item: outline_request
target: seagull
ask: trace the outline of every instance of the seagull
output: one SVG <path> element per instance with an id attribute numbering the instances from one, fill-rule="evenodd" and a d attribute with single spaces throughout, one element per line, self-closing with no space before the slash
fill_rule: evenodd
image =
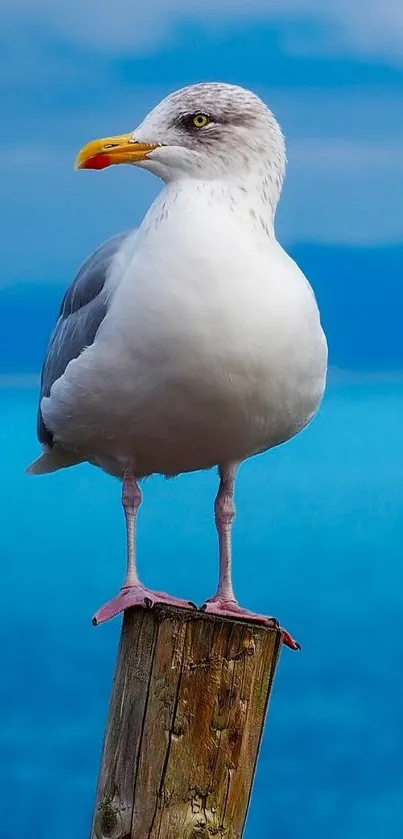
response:
<path id="1" fill-rule="evenodd" d="M 138 577 L 135 542 L 137 516 L 142 500 L 141 479 L 156 473 L 167 477 L 218 467 L 219 485 L 214 509 L 219 549 L 219 579 L 217 592 L 202 607 L 206 613 L 279 625 L 277 620 L 247 610 L 237 602 L 232 585 L 232 528 L 235 516 L 234 490 L 238 467 L 244 460 L 289 440 L 307 426 L 320 407 L 326 384 L 327 345 L 315 296 L 305 276 L 275 238 L 274 221 L 285 173 L 286 158 L 284 136 L 272 112 L 256 94 L 238 86 L 221 83 L 199 83 L 174 92 L 157 105 L 133 132 L 90 142 L 79 152 L 75 168 L 100 170 L 115 164 L 130 164 L 150 171 L 165 183 L 138 229 L 108 239 L 83 265 L 64 296 L 43 364 L 38 414 L 38 437 L 44 452 L 27 470 L 30 474 L 48 473 L 87 461 L 121 480 L 127 535 L 127 575 L 121 591 L 92 618 L 96 625 L 133 606 L 165 603 L 189 609 L 190 602 L 146 588 Z M 284 642 L 296 650 L 298 643 L 284 630 Z"/>

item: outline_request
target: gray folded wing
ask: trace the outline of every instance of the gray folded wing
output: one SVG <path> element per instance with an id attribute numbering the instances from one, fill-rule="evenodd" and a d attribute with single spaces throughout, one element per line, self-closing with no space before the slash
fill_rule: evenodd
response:
<path id="1" fill-rule="evenodd" d="M 124 233 L 116 236 L 106 242 L 92 254 L 82 266 L 63 298 L 55 328 L 51 335 L 41 374 L 41 384 L 37 422 L 37 430 L 39 441 L 50 448 L 53 442 L 52 432 L 45 425 L 41 409 L 42 398 L 49 395 L 53 383 L 62 376 L 69 362 L 80 355 L 82 351 L 93 343 L 97 332 L 107 312 L 110 295 L 106 292 L 105 285 L 111 263 L 128 234 Z"/>

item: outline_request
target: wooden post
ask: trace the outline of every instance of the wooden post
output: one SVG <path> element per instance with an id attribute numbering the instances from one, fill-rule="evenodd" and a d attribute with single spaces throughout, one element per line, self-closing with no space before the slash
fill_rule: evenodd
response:
<path id="1" fill-rule="evenodd" d="M 282 643 L 282 632 L 257 625 L 208 615 L 203 613 L 157 606 L 152 609 L 130 609 L 124 616 L 117 667 L 106 732 L 91 835 L 92 839 L 237 839 L 242 837 L 269 698 Z"/>

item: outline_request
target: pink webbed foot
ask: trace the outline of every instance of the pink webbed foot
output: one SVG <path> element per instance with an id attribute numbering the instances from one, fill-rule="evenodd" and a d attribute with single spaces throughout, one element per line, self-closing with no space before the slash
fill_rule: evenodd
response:
<path id="1" fill-rule="evenodd" d="M 93 626 L 107 621 L 129 608 L 136 606 L 141 606 L 147 608 L 151 608 L 156 604 L 161 603 L 187 609 L 192 608 L 197 609 L 196 605 L 190 601 L 186 601 L 167 594 L 162 592 L 157 592 L 147 588 L 139 584 L 140 585 L 127 586 L 123 587 L 118 595 L 98 610 L 92 620 Z"/>
<path id="2" fill-rule="evenodd" d="M 201 607 L 202 611 L 224 617 L 232 617 L 246 620 L 258 623 L 275 628 L 280 628 L 283 635 L 283 643 L 287 646 L 294 650 L 301 650 L 300 644 L 292 638 L 288 631 L 279 626 L 279 622 L 276 618 L 255 613 L 240 606 L 236 600 L 214 597 L 209 600 Z"/>

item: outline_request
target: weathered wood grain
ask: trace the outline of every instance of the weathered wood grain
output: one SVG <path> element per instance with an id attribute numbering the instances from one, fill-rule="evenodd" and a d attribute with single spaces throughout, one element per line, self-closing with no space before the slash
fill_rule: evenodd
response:
<path id="1" fill-rule="evenodd" d="M 106 732 L 91 835 L 91 839 L 237 839 L 242 837 L 268 702 L 282 643 L 281 631 L 195 612 L 156 606 L 153 610 L 131 609 L 124 616 L 117 667 Z"/>

